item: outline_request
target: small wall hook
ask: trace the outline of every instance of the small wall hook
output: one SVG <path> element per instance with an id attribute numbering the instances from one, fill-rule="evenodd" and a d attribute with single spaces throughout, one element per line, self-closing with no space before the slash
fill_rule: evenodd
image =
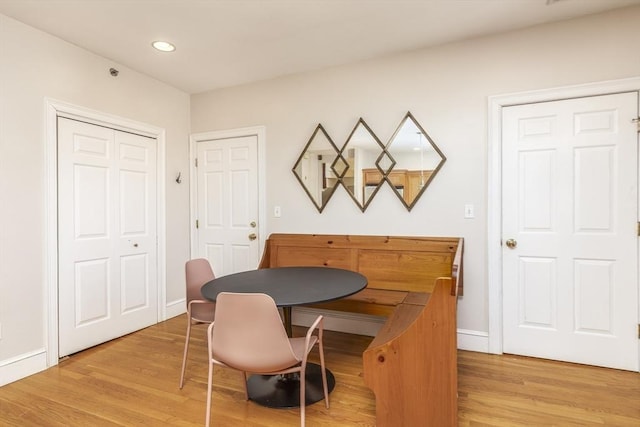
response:
<path id="1" fill-rule="evenodd" d="M 182 181 L 181 176 L 181 172 L 179 172 L 175 180 L 179 185 Z"/>

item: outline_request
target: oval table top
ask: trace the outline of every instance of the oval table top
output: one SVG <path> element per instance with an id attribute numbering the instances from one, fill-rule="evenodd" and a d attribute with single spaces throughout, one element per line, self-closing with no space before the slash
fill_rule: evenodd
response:
<path id="1" fill-rule="evenodd" d="M 354 294 L 366 287 L 367 283 L 366 277 L 359 273 L 348 270 L 326 267 L 276 267 L 235 273 L 214 279 L 204 284 L 201 289 L 201 293 L 206 298 L 214 302 L 219 292 L 266 293 L 272 297 L 278 307 L 288 307 L 305 304 L 331 301 Z"/>

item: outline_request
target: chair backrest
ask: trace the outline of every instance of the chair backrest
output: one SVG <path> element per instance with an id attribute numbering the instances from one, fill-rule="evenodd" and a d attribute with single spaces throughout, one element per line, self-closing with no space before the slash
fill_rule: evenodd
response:
<path id="1" fill-rule="evenodd" d="M 193 300 L 204 300 L 201 291 L 201 287 L 207 282 L 214 279 L 215 276 L 208 260 L 204 258 L 198 258 L 187 261 L 185 265 L 186 281 L 186 292 L 187 304 Z M 192 305 L 192 318 L 205 322 L 213 322 L 214 314 L 211 306 L 199 304 Z"/>
<path id="2" fill-rule="evenodd" d="M 270 296 L 260 293 L 235 293 L 221 292 L 216 299 L 215 321 L 212 334 L 213 352 L 213 358 L 239 370 L 256 373 L 275 372 L 292 366 L 299 362 L 294 353 L 274 300 Z"/>

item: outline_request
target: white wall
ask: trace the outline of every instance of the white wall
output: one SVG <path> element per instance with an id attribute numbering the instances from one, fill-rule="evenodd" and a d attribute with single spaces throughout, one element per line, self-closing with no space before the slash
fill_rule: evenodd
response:
<path id="1" fill-rule="evenodd" d="M 184 298 L 184 262 L 189 256 L 189 212 L 188 169 L 189 95 L 185 93 L 4 16 L 0 15 L 0 322 L 1 326 L 0 353 L 0 384 L 12 375 L 8 370 L 30 356 L 41 353 L 46 344 L 46 303 L 44 299 L 46 283 L 45 224 L 45 98 L 50 98 L 166 129 L 166 188 L 167 304 Z M 185 179 L 182 185 L 176 184 L 174 178 L 179 170 Z M 109 67 L 119 68 L 120 74 L 116 79 L 109 74 Z"/>
<path id="2" fill-rule="evenodd" d="M 640 60 L 637 43 L 640 38 L 640 6 L 603 14 L 389 57 L 340 67 L 194 95 L 191 104 L 191 124 L 193 133 L 265 124 L 267 139 L 267 194 L 268 224 L 261 226 L 262 232 L 341 233 L 352 234 L 461 236 L 465 238 L 464 294 L 459 303 L 459 328 L 482 337 L 488 332 L 487 233 L 487 98 L 493 95 L 631 77 L 640 75 Z M 322 214 L 318 213 L 290 171 L 317 124 L 321 122 L 338 147 L 342 146 L 359 117 L 363 118 L 385 144 L 407 111 L 411 112 L 444 153 L 448 160 L 412 211 L 407 213 L 388 187 L 379 192 L 365 214 L 361 213 L 342 188 L 337 191 Z M 476 219 L 463 219 L 463 208 L 467 202 L 475 205 Z M 281 206 L 282 218 L 274 218 L 271 214 L 275 205 Z"/>
<path id="3" fill-rule="evenodd" d="M 465 294 L 459 305 L 459 328 L 484 333 L 488 330 L 486 246 L 487 130 L 487 99 L 490 95 L 637 76 L 640 72 L 637 44 L 640 34 L 640 7 L 636 7 L 591 17 L 320 71 L 197 95 L 191 98 L 191 114 L 188 94 L 0 15 L 0 385 L 7 378 L 2 375 L 24 360 L 27 370 L 37 371 L 41 363 L 28 364 L 30 355 L 41 353 L 46 345 L 45 256 L 45 97 L 51 98 L 166 129 L 167 305 L 184 298 L 183 264 L 189 255 L 188 133 L 195 132 L 261 125 L 267 126 L 267 205 L 270 213 L 276 205 L 282 206 L 282 217 L 262 225 L 262 232 L 325 232 L 329 233 L 463 236 L 466 240 L 465 267 Z M 406 211 L 387 187 L 380 193 L 363 215 L 342 189 L 338 190 L 323 213 L 318 214 L 290 170 L 318 122 L 322 123 L 337 144 L 341 145 L 361 115 L 385 143 L 409 109 L 449 159 L 411 214 Z M 463 220 L 464 203 L 476 204 L 476 220 Z M 117 79 L 108 75 L 110 66 L 121 70 Z M 175 184 L 174 177 L 181 170 L 184 184 Z"/>

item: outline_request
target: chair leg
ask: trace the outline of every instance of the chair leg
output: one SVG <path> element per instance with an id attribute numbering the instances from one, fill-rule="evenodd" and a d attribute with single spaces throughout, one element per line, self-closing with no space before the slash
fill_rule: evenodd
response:
<path id="1" fill-rule="evenodd" d="M 320 341 L 318 346 L 320 355 L 321 369 L 323 388 L 325 399 L 325 404 L 326 408 L 329 408 L 329 397 L 327 380 L 325 362 L 324 357 L 324 353 L 322 341 Z"/>
<path id="2" fill-rule="evenodd" d="M 182 365 L 179 387 L 181 389 L 183 388 L 184 380 L 188 350 L 189 343 L 190 339 L 190 335 L 192 323 L 190 313 L 187 313 L 188 318 L 188 322 L 185 341 Z"/>
<path id="3" fill-rule="evenodd" d="M 249 399 L 248 395 L 247 382 L 247 373 L 244 371 L 242 371 L 243 377 L 243 383 L 244 389 L 245 401 L 248 401 Z"/>
<path id="4" fill-rule="evenodd" d="M 209 427 L 210 423 L 211 408 L 212 388 L 212 384 L 213 370 L 214 366 L 213 362 L 209 361 L 208 384 L 207 392 L 206 411 L 206 417 L 205 426 Z"/>
<path id="5" fill-rule="evenodd" d="M 307 366 L 303 365 L 299 374 L 300 381 L 300 401 L 301 423 L 301 427 L 305 427 L 305 417 L 306 399 L 305 395 L 306 381 L 306 367 Z"/>

